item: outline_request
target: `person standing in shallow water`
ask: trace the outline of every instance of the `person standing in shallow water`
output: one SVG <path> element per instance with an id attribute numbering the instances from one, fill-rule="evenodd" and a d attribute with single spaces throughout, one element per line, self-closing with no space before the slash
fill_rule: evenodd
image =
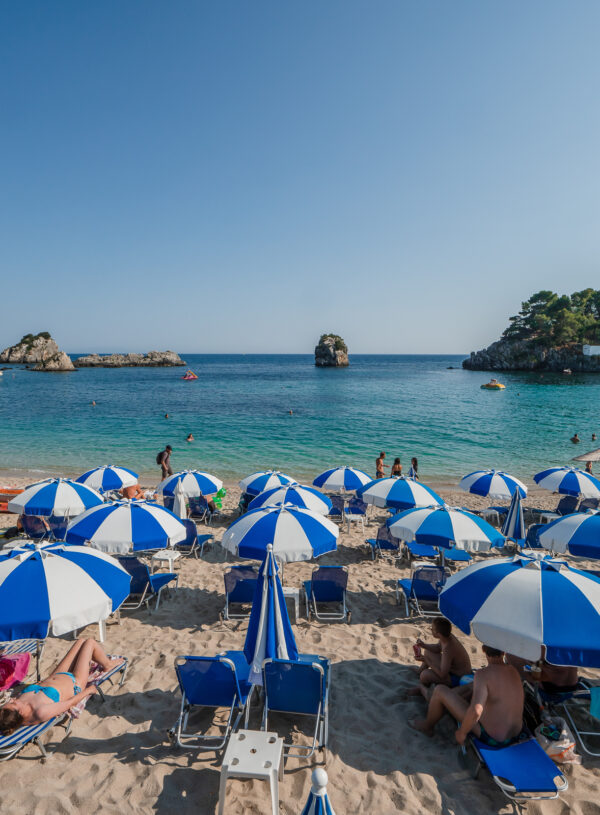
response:
<path id="1" fill-rule="evenodd" d="M 387 465 L 384 464 L 384 460 L 386 455 L 385 451 L 381 451 L 378 458 L 376 460 L 376 479 L 385 478 L 384 468 L 387 468 Z"/>
<path id="2" fill-rule="evenodd" d="M 411 457 L 411 466 L 409 470 L 408 477 L 412 478 L 419 481 L 418 474 L 418 461 L 416 457 Z"/>
<path id="3" fill-rule="evenodd" d="M 396 457 L 394 460 L 391 471 L 391 476 L 397 477 L 401 476 L 402 472 L 402 467 L 400 457 Z"/>
<path id="4" fill-rule="evenodd" d="M 172 447 L 170 445 L 166 445 L 165 449 L 157 455 L 157 462 L 161 468 L 161 476 L 163 480 L 168 476 L 173 474 L 170 463 L 170 456 L 172 451 Z"/>

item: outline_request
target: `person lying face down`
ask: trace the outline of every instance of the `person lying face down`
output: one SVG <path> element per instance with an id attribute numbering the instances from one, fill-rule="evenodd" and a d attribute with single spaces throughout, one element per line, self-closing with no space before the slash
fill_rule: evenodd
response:
<path id="1" fill-rule="evenodd" d="M 421 694 L 428 700 L 428 688 L 432 685 L 442 684 L 452 687 L 459 686 L 461 677 L 472 673 L 471 661 L 468 653 L 462 644 L 452 632 L 452 626 L 449 620 L 441 616 L 432 621 L 431 630 L 433 637 L 438 641 L 434 643 L 425 643 L 420 638 L 416 640 L 415 649 L 415 659 L 423 664 L 419 674 L 420 683 L 417 687 L 409 691 L 409 695 L 416 695 Z"/>
<path id="2" fill-rule="evenodd" d="M 139 485 L 136 484 L 131 486 L 121 488 L 120 492 L 123 497 L 129 500 L 138 500 L 144 498 L 144 494 Z"/>
<path id="3" fill-rule="evenodd" d="M 531 661 L 514 656 L 510 654 L 505 654 L 505 661 L 516 668 L 521 675 L 522 679 L 539 682 L 542 688 L 546 693 L 553 694 L 569 693 L 577 689 L 579 680 L 577 666 L 555 666 L 543 660 L 537 665 L 531 665 Z"/>
<path id="4" fill-rule="evenodd" d="M 408 721 L 411 727 L 431 736 L 435 726 L 448 711 L 460 724 L 455 733 L 456 741 L 462 746 L 470 732 L 487 745 L 496 747 L 509 745 L 521 734 L 523 723 L 524 690 L 517 668 L 504 662 L 504 652 L 485 645 L 482 648 L 488 663 L 486 667 L 475 672 L 470 703 L 456 691 L 444 685 L 436 685 L 430 699 L 426 718 Z"/>
<path id="5" fill-rule="evenodd" d="M 104 671 L 122 664 L 123 659 L 110 659 L 98 643 L 92 639 L 80 639 L 73 644 L 65 656 L 56 666 L 49 676 L 37 684 L 25 685 L 19 695 L 0 708 L 0 733 L 5 736 L 22 727 L 43 723 L 69 710 L 83 699 L 96 693 L 98 688 L 94 685 L 88 685 L 91 662 L 98 663 Z"/>

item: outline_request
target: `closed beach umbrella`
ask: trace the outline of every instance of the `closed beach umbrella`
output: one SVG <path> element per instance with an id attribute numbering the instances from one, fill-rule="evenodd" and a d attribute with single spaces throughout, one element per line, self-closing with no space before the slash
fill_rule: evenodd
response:
<path id="1" fill-rule="evenodd" d="M 250 510 L 266 506 L 275 506 L 289 504 L 307 509 L 324 515 L 328 515 L 333 504 L 327 496 L 315 489 L 297 483 L 265 491 L 251 501 L 248 508 Z"/>
<path id="2" fill-rule="evenodd" d="M 559 518 L 546 525 L 539 534 L 539 542 L 545 548 L 555 553 L 562 554 L 569 551 L 572 555 L 589 558 L 600 558 L 600 512 L 592 513 L 576 513 Z"/>
<path id="3" fill-rule="evenodd" d="M 39 543 L 20 541 L 18 546 L 6 553 L 0 554 L 0 640 L 27 639 L 44 639 L 47 635 L 59 636 L 105 619 L 120 606 L 129 594 L 131 577 L 114 558 L 86 547 L 74 546 L 63 543 Z"/>
<path id="4" fill-rule="evenodd" d="M 68 479 L 52 478 L 30 485 L 21 493 L 13 498 L 8 504 L 8 511 L 18 514 L 41 516 L 74 517 L 93 507 L 103 505 L 103 497 L 92 488 Z"/>
<path id="5" fill-rule="evenodd" d="M 538 473 L 534 476 L 534 481 L 542 488 L 562 494 L 592 498 L 600 498 L 600 480 L 580 469 L 568 467 L 554 467 Z"/>
<path id="6" fill-rule="evenodd" d="M 337 549 L 338 526 L 323 516 L 302 508 L 291 506 L 276 506 L 252 510 L 235 520 L 224 533 L 221 544 L 224 548 L 242 558 L 263 560 L 269 544 L 273 545 L 273 553 L 281 563 L 307 560 Z"/>
<path id="7" fill-rule="evenodd" d="M 302 811 L 301 815 L 336 815 L 329 800 L 326 787 L 328 782 L 328 777 L 326 771 L 322 768 L 316 768 L 312 773 L 312 787 L 306 804 Z"/>
<path id="8" fill-rule="evenodd" d="M 527 487 L 519 480 L 505 472 L 494 470 L 479 470 L 471 473 L 463 477 L 459 483 L 459 488 L 469 493 L 498 500 L 510 500 L 516 491 L 519 492 L 521 498 L 525 498 L 527 494 Z"/>
<path id="9" fill-rule="evenodd" d="M 173 507 L 172 512 L 179 518 L 183 519 L 187 518 L 187 508 L 186 497 L 183 486 L 181 481 L 179 481 L 175 489 Z"/>
<path id="10" fill-rule="evenodd" d="M 165 548 L 181 541 L 187 536 L 185 527 L 173 512 L 155 503 L 143 501 L 119 501 L 91 509 L 69 524 L 66 535 L 67 542 L 79 544 L 89 543 L 93 547 L 105 552 L 124 554 L 132 552 Z"/>
<path id="11" fill-rule="evenodd" d="M 313 486 L 333 492 L 354 491 L 367 484 L 372 480 L 370 476 L 364 472 L 354 468 L 346 466 L 341 466 L 324 471 L 313 480 Z"/>
<path id="12" fill-rule="evenodd" d="M 505 537 L 516 541 L 520 540 L 524 540 L 526 532 L 520 491 L 516 489 L 513 494 L 508 513 L 502 528 L 502 533 Z"/>
<path id="13" fill-rule="evenodd" d="M 504 545 L 504 536 L 482 518 L 464 510 L 443 505 L 424 508 L 418 508 L 405 511 L 390 518 L 387 522 L 391 535 L 406 541 L 410 541 L 447 548 L 455 547 L 472 551 L 487 551 L 494 546 Z"/>
<path id="14" fill-rule="evenodd" d="M 262 685 L 262 664 L 265 659 L 280 659 L 297 660 L 298 653 L 278 573 L 279 569 L 273 554 L 273 547 L 269 545 L 266 552 L 266 556 L 260 568 L 244 648 L 244 654 L 250 666 L 249 683 Z"/>
<path id="15" fill-rule="evenodd" d="M 357 495 L 366 503 L 381 507 L 388 506 L 400 510 L 443 504 L 443 499 L 429 487 L 414 479 L 403 477 L 390 477 L 374 480 L 357 491 Z"/>
<path id="16" fill-rule="evenodd" d="M 167 496 L 174 496 L 178 484 L 181 483 L 184 494 L 188 497 L 194 497 L 212 495 L 218 492 L 223 487 L 223 482 L 215 476 L 208 473 L 195 470 L 184 470 L 168 477 L 160 483 L 157 488 L 157 492 Z"/>
<path id="17" fill-rule="evenodd" d="M 295 483 L 295 479 L 279 471 L 266 471 L 264 472 L 257 472 L 250 475 L 240 481 L 239 484 L 242 492 L 252 495 L 258 495 L 263 492 L 280 486 Z"/>
<path id="18" fill-rule="evenodd" d="M 483 643 L 526 660 L 537 661 L 544 657 L 550 664 L 600 668 L 600 580 L 583 572 L 570 568 L 565 562 L 547 557 L 540 560 L 519 554 L 515 557 L 477 563 L 449 577 L 440 596 L 440 611 L 466 634 L 472 633 Z"/>
<path id="19" fill-rule="evenodd" d="M 119 489 L 137 484 L 139 475 L 134 472 L 126 468 L 115 465 L 104 465 L 86 472 L 75 480 L 102 493 L 107 491 Z"/>

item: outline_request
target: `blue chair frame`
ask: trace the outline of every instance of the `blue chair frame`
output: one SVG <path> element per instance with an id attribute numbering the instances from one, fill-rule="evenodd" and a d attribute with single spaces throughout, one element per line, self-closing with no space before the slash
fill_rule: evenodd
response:
<path id="1" fill-rule="evenodd" d="M 254 567 L 246 565 L 235 565 L 224 575 L 225 591 L 225 605 L 222 613 L 223 619 L 227 620 L 232 619 L 242 619 L 249 616 L 251 611 L 251 606 L 253 602 L 258 577 L 258 573 Z M 250 606 L 246 611 L 239 613 L 233 613 L 230 609 L 231 604 L 242 606 Z"/>
<path id="2" fill-rule="evenodd" d="M 137 610 L 145 603 L 147 607 L 152 599 L 156 599 L 155 611 L 159 607 L 162 591 L 170 582 L 175 581 L 175 587 L 178 587 L 179 575 L 174 573 L 165 573 L 151 574 L 147 565 L 134 556 L 121 556 L 117 558 L 119 562 L 132 577 L 130 594 L 126 601 L 121 605 L 120 610 Z"/>
<path id="3" fill-rule="evenodd" d="M 347 567 L 331 565 L 318 567 L 313 573 L 309 581 L 304 581 L 305 604 L 307 619 L 310 620 L 312 614 L 320 622 L 343 621 L 350 622 L 351 614 L 347 606 L 346 595 L 347 591 L 348 573 Z M 335 611 L 325 611 L 319 608 L 320 603 L 339 604 L 339 609 Z"/>
<path id="4" fill-rule="evenodd" d="M 439 595 L 449 574 L 443 567 L 426 563 L 414 563 L 413 572 L 410 579 L 398 579 L 396 589 L 396 602 L 400 605 L 400 592 L 403 596 L 405 605 L 406 617 L 412 617 L 415 613 L 419 616 L 428 617 L 442 616 L 439 610 Z M 431 608 L 434 604 L 436 608 Z"/>
<path id="5" fill-rule="evenodd" d="M 379 558 L 383 552 L 392 552 L 398 555 L 400 550 L 400 542 L 392 536 L 386 522 L 379 527 L 375 538 L 366 539 L 364 542 L 370 546 L 372 559 Z"/>

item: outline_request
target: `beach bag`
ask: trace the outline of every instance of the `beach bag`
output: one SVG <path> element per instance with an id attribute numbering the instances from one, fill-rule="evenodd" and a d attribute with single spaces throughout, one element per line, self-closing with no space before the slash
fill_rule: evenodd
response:
<path id="1" fill-rule="evenodd" d="M 0 657 L 0 692 L 7 690 L 23 680 L 26 676 L 29 668 L 31 653 L 21 653 L 13 655 Z"/>
<path id="2" fill-rule="evenodd" d="M 535 738 L 549 757 L 558 764 L 572 763 L 581 765 L 582 759 L 575 749 L 575 739 L 565 719 L 557 716 L 546 716 L 535 731 Z"/>
<path id="3" fill-rule="evenodd" d="M 163 456 L 163 451 L 161 451 L 157 454 L 156 458 L 156 462 L 159 466 L 160 465 L 162 464 Z"/>

